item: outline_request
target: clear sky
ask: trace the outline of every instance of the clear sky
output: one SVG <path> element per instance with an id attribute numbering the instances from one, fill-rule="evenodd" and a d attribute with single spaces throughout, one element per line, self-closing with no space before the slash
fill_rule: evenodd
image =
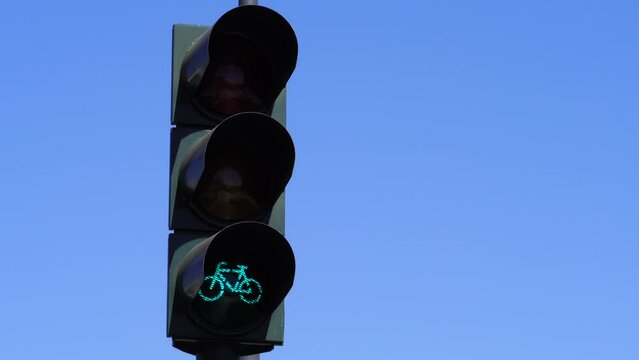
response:
<path id="1" fill-rule="evenodd" d="M 263 360 L 367 359 L 508 360 L 639 360 L 639 159 L 639 3 L 635 1 L 403 1 L 399 2 L 299 1 L 260 1 L 288 18 L 299 38 L 299 60 L 288 86 L 288 125 L 297 150 L 296 166 L 287 190 L 287 234 L 297 258 L 296 284 L 287 298 L 285 346 L 262 356 Z M 194 358 L 173 349 L 165 334 L 171 33 L 173 23 L 210 25 L 236 1 L 44 1 L 1 1 L 0 111 L 1 223 L 0 359 L 96 360 L 131 359 L 176 360 Z"/>

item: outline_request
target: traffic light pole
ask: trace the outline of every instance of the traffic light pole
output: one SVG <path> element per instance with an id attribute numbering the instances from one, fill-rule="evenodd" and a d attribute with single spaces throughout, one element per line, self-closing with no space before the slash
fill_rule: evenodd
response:
<path id="1" fill-rule="evenodd" d="M 240 356 L 229 348 L 225 347 L 216 347 L 211 349 L 205 353 L 201 353 L 196 355 L 196 360 L 239 360 Z"/>
<path id="2" fill-rule="evenodd" d="M 244 356 L 240 356 L 234 351 L 229 348 L 220 346 L 212 349 L 204 353 L 196 355 L 196 360 L 260 360 L 259 354 L 250 355 Z"/>

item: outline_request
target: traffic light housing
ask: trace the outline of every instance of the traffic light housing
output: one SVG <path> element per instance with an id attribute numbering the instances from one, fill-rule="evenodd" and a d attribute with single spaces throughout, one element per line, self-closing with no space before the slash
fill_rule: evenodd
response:
<path id="1" fill-rule="evenodd" d="M 241 113 L 231 116 L 212 129 L 172 128 L 172 146 L 176 151 L 171 173 L 171 199 L 170 228 L 203 231 L 216 231 L 237 221 L 250 220 L 268 222 L 274 205 L 283 191 L 291 176 L 294 162 L 294 146 L 289 134 L 281 124 L 269 116 L 259 113 Z"/>
<path id="2" fill-rule="evenodd" d="M 180 60 L 179 71 L 174 71 L 173 81 L 178 81 L 178 87 L 174 86 L 176 101 L 174 101 L 172 124 L 208 127 L 215 125 L 229 116 L 241 112 L 259 112 L 271 115 L 276 98 L 285 87 L 295 67 L 297 58 L 297 40 L 294 32 L 289 23 L 277 12 L 262 6 L 240 6 L 227 12 L 210 28 L 199 27 L 203 32 L 186 50 Z"/>
<path id="3" fill-rule="evenodd" d="M 293 252 L 283 233 L 283 192 L 291 176 L 295 157 L 294 145 L 285 127 L 285 86 L 295 67 L 297 56 L 297 40 L 288 22 L 275 11 L 259 6 L 242 6 L 226 12 L 212 27 L 174 25 L 173 58 L 171 153 L 169 228 L 173 233 L 169 235 L 167 333 L 176 348 L 198 356 L 222 348 L 239 355 L 261 353 L 283 343 L 283 301 L 293 284 L 295 264 Z"/>
<path id="4" fill-rule="evenodd" d="M 229 226 L 212 236 L 194 233 L 176 232 L 169 237 L 169 316 L 168 333 L 173 339 L 173 344 L 176 348 L 195 355 L 219 346 L 231 347 L 239 356 L 270 351 L 274 345 L 282 345 L 283 319 L 273 314 L 283 310 L 281 304 L 293 283 L 295 264 L 293 253 L 287 241 L 278 231 L 267 225 L 256 222 L 240 222 Z"/>

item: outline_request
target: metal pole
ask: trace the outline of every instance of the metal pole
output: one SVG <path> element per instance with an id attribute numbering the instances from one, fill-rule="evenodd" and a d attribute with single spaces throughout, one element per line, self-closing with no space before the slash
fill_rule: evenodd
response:
<path id="1" fill-rule="evenodd" d="M 196 360 L 239 360 L 240 356 L 234 351 L 229 347 L 219 346 L 209 348 L 203 352 L 196 354 Z"/>
<path id="2" fill-rule="evenodd" d="M 239 0 L 239 6 L 250 5 L 258 5 L 258 0 Z"/>
<path id="3" fill-rule="evenodd" d="M 244 356 L 239 356 L 234 350 L 229 347 L 221 346 L 216 346 L 218 347 L 213 347 L 203 352 L 196 355 L 196 360 L 260 360 L 259 354 L 250 355 Z"/>

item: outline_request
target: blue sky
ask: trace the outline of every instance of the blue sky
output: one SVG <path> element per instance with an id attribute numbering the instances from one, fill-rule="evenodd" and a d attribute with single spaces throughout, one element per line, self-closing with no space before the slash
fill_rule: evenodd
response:
<path id="1" fill-rule="evenodd" d="M 296 282 L 286 301 L 286 344 L 262 359 L 381 359 L 404 358 L 448 360 L 639 359 L 639 286 L 639 224 L 639 84 L 639 3 L 631 1 L 495 1 L 313 2 L 273 0 L 259 2 L 285 15 L 297 33 L 300 51 L 297 68 L 288 85 L 288 126 L 297 151 L 295 171 L 287 189 L 287 235 L 297 258 Z M 175 23 L 209 25 L 237 3 L 230 1 L 91 2 L 66 0 L 0 3 L 2 51 L 0 155 L 5 174 L 0 178 L 3 288 L 0 300 L 0 359 L 193 359 L 172 348 L 165 334 L 171 27 Z"/>

